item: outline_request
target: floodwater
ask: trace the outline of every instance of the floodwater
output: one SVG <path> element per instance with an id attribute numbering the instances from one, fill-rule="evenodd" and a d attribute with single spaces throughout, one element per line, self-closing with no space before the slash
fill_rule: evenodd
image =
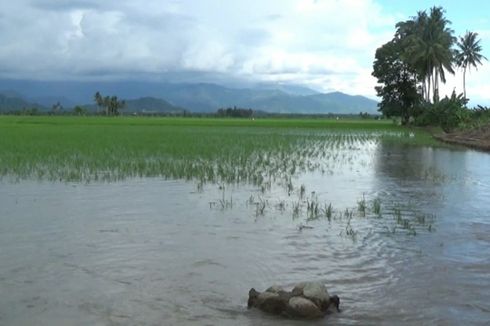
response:
<path id="1" fill-rule="evenodd" d="M 0 181 L 0 325 L 357 325 L 489 325 L 490 314 L 490 155 L 473 151 L 398 146 L 379 143 L 359 153 L 359 160 L 325 174 L 314 170 L 295 175 L 294 185 L 305 185 L 305 196 L 301 198 L 297 186 L 290 195 L 282 186 L 274 185 L 264 193 L 252 186 L 207 184 L 201 189 L 193 182 L 155 178 L 132 179 L 113 183 L 59 183 L 32 181 Z M 252 287 L 262 290 L 273 284 L 291 287 L 298 281 L 324 281 L 330 293 L 340 295 L 342 312 L 314 322 L 290 321 L 246 308 L 248 290 Z M 332 203 L 335 213 L 330 221 L 326 218 L 307 220 L 306 206 L 314 197 L 321 203 Z M 358 200 L 381 199 L 382 217 L 359 216 Z M 395 222 L 393 207 L 398 207 L 404 217 L 427 216 L 427 221 L 412 224 L 415 235 Z M 346 218 L 345 208 L 355 213 L 352 218 Z M 292 214 L 297 202 L 301 207 L 299 214 Z"/>

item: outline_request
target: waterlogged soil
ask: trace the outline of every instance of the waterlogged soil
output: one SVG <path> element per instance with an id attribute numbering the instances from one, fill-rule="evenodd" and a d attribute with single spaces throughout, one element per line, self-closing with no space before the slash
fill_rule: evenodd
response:
<path id="1" fill-rule="evenodd" d="M 436 138 L 443 141 L 450 143 L 464 146 L 490 152 L 490 125 L 488 125 L 472 130 L 466 130 L 445 134 L 437 135 Z"/>
<path id="2" fill-rule="evenodd" d="M 262 185 L 204 183 L 160 178 L 134 178 L 116 182 L 67 183 L 25 180 L 14 183 L 4 179 L 0 184 L 0 325 L 325 325 L 422 325 L 486 325 L 490 319 L 490 155 L 478 152 L 374 143 L 364 148 L 349 148 L 354 158 L 342 161 L 342 154 L 325 170 L 313 165 L 292 176 L 290 180 L 278 178 Z M 247 294 L 251 286 L 261 291 L 274 283 L 288 287 L 303 280 L 324 281 L 330 293 L 340 295 L 342 312 L 317 322 L 288 321 L 246 308 Z"/>

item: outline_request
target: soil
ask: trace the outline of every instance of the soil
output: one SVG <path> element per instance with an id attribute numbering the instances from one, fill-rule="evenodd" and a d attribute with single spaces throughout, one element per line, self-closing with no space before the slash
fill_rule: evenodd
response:
<path id="1" fill-rule="evenodd" d="M 434 135 L 435 138 L 442 141 L 453 144 L 461 145 L 472 148 L 485 151 L 490 151 L 490 124 L 486 125 L 477 129 L 457 131 L 450 133 Z"/>

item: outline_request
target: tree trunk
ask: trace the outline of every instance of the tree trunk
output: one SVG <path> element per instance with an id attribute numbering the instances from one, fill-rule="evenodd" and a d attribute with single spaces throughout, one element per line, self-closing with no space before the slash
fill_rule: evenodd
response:
<path id="1" fill-rule="evenodd" d="M 466 66 L 464 67 L 463 76 L 463 83 L 464 97 L 466 100 L 467 96 L 466 98 L 466 93 L 465 78 L 466 70 Z"/>
<path id="2" fill-rule="evenodd" d="M 430 102 L 430 97 L 431 91 L 430 93 L 431 87 L 431 76 L 432 75 L 428 74 L 427 79 L 427 94 L 426 101 L 429 102 Z"/>
<path id="3" fill-rule="evenodd" d="M 435 104 L 438 100 L 437 93 L 438 95 L 438 85 L 437 87 L 438 75 L 437 70 L 435 70 L 433 74 L 433 101 Z"/>

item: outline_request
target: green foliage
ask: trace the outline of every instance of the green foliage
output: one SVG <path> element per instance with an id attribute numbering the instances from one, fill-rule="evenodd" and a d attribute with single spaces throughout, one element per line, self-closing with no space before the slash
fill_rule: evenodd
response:
<path id="1" fill-rule="evenodd" d="M 429 103 L 425 103 L 424 107 L 421 109 L 421 113 L 416 120 L 416 124 L 423 126 L 434 125 L 440 126 L 445 132 L 450 132 L 459 127 L 470 120 L 471 113 L 466 107 L 467 100 L 463 94 L 456 95 L 454 91 L 450 97 L 446 97 L 440 101 L 433 104 Z"/>
<path id="2" fill-rule="evenodd" d="M 402 124 L 407 124 L 413 113 L 414 109 L 420 102 L 421 98 L 417 90 L 417 84 L 416 71 L 402 59 L 402 53 L 404 50 L 401 40 L 396 38 L 377 49 L 373 69 L 373 75 L 382 86 L 376 86 L 377 95 L 383 98 L 379 104 L 379 110 L 387 117 L 398 116 L 402 117 Z"/>
<path id="3" fill-rule="evenodd" d="M 480 120 L 484 122 L 486 122 L 490 121 L 490 107 L 486 107 L 479 105 L 477 107 L 470 111 L 470 113 L 472 120 Z"/>
<path id="4" fill-rule="evenodd" d="M 468 110 L 468 116 L 469 116 L 468 120 L 462 127 L 466 129 L 466 128 L 477 129 L 486 126 L 490 123 L 490 108 L 479 105 L 475 108 L 470 110 Z"/>
<path id="5" fill-rule="evenodd" d="M 236 106 L 232 108 L 230 107 L 225 109 L 221 108 L 217 111 L 216 116 L 221 117 L 227 117 L 248 118 L 252 118 L 254 115 L 254 111 L 251 109 L 237 108 Z"/>
<path id="6" fill-rule="evenodd" d="M 465 36 L 460 38 L 457 44 L 458 48 L 455 52 L 455 57 L 456 63 L 459 67 L 463 68 L 463 79 L 464 97 L 466 97 L 466 71 L 472 67 L 470 66 L 477 68 L 477 64 L 481 65 L 483 60 L 487 59 L 481 54 L 482 48 L 480 44 L 480 40 L 477 39 L 478 34 L 473 32 L 466 32 Z"/>
<path id="7" fill-rule="evenodd" d="M 51 113 L 55 114 L 59 114 L 63 109 L 63 107 L 60 102 L 56 102 L 58 103 L 52 105 L 51 112 Z"/>
<path id="8" fill-rule="evenodd" d="M 423 11 L 418 12 L 416 16 L 409 20 L 397 24 L 397 35 L 403 44 L 403 51 L 402 55 L 404 59 L 412 68 L 416 70 L 418 79 L 421 83 L 421 89 L 426 101 L 430 102 L 431 98 L 436 103 L 439 99 L 439 81 L 446 82 L 445 71 L 454 74 L 453 65 L 453 52 L 452 47 L 455 41 L 454 32 L 448 26 L 452 23 L 444 17 L 445 10 L 441 7 L 432 7 L 429 12 Z"/>
<path id="9" fill-rule="evenodd" d="M 75 106 L 73 110 L 73 114 L 75 115 L 82 116 L 80 115 L 85 115 L 87 114 L 87 110 L 84 108 L 80 106 Z"/>
<path id="10" fill-rule="evenodd" d="M 444 17 L 445 11 L 440 7 L 432 7 L 429 12 L 423 11 L 418 12 L 416 16 L 406 21 L 400 22 L 396 25 L 397 30 L 393 39 L 377 49 L 373 69 L 373 74 L 381 85 L 375 88 L 382 100 L 379 106 L 382 113 L 388 117 L 401 117 L 402 124 L 406 124 L 413 117 L 418 125 L 439 125 L 446 131 L 451 131 L 458 127 L 467 124 L 472 115 L 466 108 L 466 88 L 463 95 L 447 97 L 440 101 L 439 96 L 439 82 L 446 83 L 446 73 L 454 74 L 453 64 L 456 64 L 464 69 L 463 78 L 465 83 L 466 69 L 472 66 L 476 67 L 485 58 L 480 53 L 482 49 L 477 38 L 477 33 L 468 32 L 458 42 L 458 50 L 452 49 L 457 39 L 453 36 L 454 31 L 449 28 L 450 21 Z"/>
<path id="11" fill-rule="evenodd" d="M 105 111 L 106 115 L 111 116 L 115 116 L 119 115 L 119 110 L 125 107 L 125 100 L 119 101 L 117 96 L 108 96 L 104 97 L 99 93 L 101 92 L 96 92 L 94 96 L 94 99 L 96 103 L 99 108 L 105 108 Z"/>

